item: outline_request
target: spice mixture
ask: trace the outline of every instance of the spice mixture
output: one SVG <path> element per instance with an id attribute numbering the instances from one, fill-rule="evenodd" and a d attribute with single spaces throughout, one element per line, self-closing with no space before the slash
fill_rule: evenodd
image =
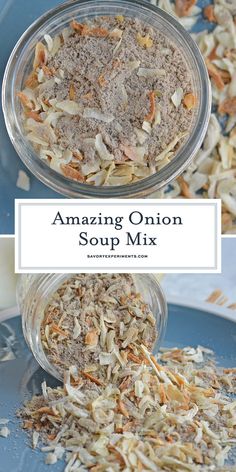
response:
<path id="1" fill-rule="evenodd" d="M 172 183 L 171 187 L 165 187 L 160 191 L 150 196 L 161 198 L 220 198 L 222 202 L 222 232 L 231 234 L 236 233 L 236 0 L 217 0 L 202 2 L 202 9 L 196 0 L 153 0 L 157 5 L 173 15 L 188 29 L 199 26 L 200 32 L 191 35 L 197 43 L 206 62 L 211 82 L 213 99 L 212 113 L 206 137 L 202 146 L 195 159 L 181 177 Z M 204 24 L 206 29 L 201 30 Z"/>
<path id="2" fill-rule="evenodd" d="M 108 472 L 124 471 L 129 472 L 159 471 L 226 472 L 235 471 L 233 455 L 236 441 L 236 402 L 233 397 L 236 393 L 236 368 L 223 369 L 215 366 L 212 352 L 201 347 L 165 350 L 157 359 L 149 353 L 144 346 L 140 346 L 140 364 L 131 361 L 119 371 L 116 385 L 108 382 L 103 387 L 92 383 L 89 387 L 83 384 L 83 379 L 71 368 L 65 377 L 64 386 L 53 389 L 42 383 L 42 396 L 36 396 L 28 402 L 19 414 L 23 420 L 23 427 L 32 432 L 32 446 L 41 448 L 43 452 L 47 453 L 45 463 L 52 464 L 63 458 L 67 463 L 65 472 L 79 471 Z M 142 362 L 144 356 L 147 363 Z"/>
<path id="3" fill-rule="evenodd" d="M 138 345 L 143 344 L 151 351 L 157 336 L 156 321 L 148 306 L 144 301 L 141 295 L 136 290 L 133 277 L 128 274 L 79 274 L 64 282 L 53 296 L 45 310 L 44 317 L 41 327 L 41 336 L 43 348 L 48 359 L 56 368 L 63 379 L 64 372 L 72 366 L 78 367 L 84 378 L 92 379 L 98 385 L 112 378 L 115 383 L 121 369 L 125 367 L 129 360 L 138 360 L 139 350 Z"/>
<path id="4" fill-rule="evenodd" d="M 45 34 L 45 43 L 37 43 L 32 73 L 26 80 L 25 89 L 17 94 L 24 108 L 25 127 L 28 139 L 32 142 L 40 157 L 44 160 L 55 170 L 72 179 L 94 185 L 106 185 L 111 186 L 131 183 L 148 176 L 159 170 L 171 160 L 190 131 L 197 104 L 197 98 L 194 94 L 190 71 L 180 51 L 167 37 L 138 20 L 120 16 L 114 17 L 101 17 L 84 24 L 73 21 L 61 34 L 54 37 Z"/>

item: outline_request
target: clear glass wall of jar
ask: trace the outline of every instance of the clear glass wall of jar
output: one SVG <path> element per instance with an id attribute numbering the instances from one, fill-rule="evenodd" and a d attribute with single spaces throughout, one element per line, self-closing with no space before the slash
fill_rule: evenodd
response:
<path id="1" fill-rule="evenodd" d="M 40 328 L 44 315 L 44 311 L 54 292 L 62 285 L 64 281 L 70 278 L 73 274 L 24 274 L 19 277 L 17 288 L 17 299 L 22 317 L 22 324 L 24 336 L 27 343 L 34 356 L 43 369 L 60 380 L 62 380 L 56 369 L 48 360 L 44 352 L 40 335 Z M 134 278 L 137 289 L 142 295 L 144 299 L 148 304 L 156 319 L 156 324 L 158 335 L 154 350 L 157 351 L 163 338 L 165 331 L 167 319 L 167 306 L 164 294 L 154 274 L 134 274 Z"/>

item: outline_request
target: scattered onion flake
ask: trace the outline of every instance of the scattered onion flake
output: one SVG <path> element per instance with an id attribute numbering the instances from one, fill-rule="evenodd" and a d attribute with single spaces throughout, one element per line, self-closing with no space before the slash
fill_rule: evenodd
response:
<path id="1" fill-rule="evenodd" d="M 214 108 L 210 120 L 207 133 L 202 147 L 198 152 L 194 161 L 182 175 L 181 186 L 177 180 L 171 184 L 172 188 L 166 187 L 162 190 L 152 195 L 161 198 L 177 198 L 181 197 L 196 198 L 222 198 L 222 232 L 228 234 L 236 234 L 236 196 L 235 192 L 236 180 L 236 139 L 230 134 L 236 125 L 236 57 L 235 53 L 236 43 L 236 26 L 235 22 L 236 8 L 234 0 L 213 0 L 213 4 L 204 7 L 204 15 L 211 23 L 209 32 L 205 30 L 192 35 L 205 59 L 211 81 Z M 198 16 L 202 9 L 195 13 L 194 1 L 182 0 L 175 2 L 176 8 L 174 12 L 174 4 L 168 0 L 159 0 L 159 6 L 168 12 L 174 14 L 179 21 L 188 29 L 198 20 L 202 23 L 202 17 Z M 172 96 L 175 106 L 180 106 L 181 101 L 187 109 L 195 108 L 197 104 L 197 97 L 189 91 L 183 95 L 181 90 Z M 209 27 L 206 22 L 205 28 Z"/>
<path id="2" fill-rule="evenodd" d="M 60 110 L 64 111 L 69 114 L 72 115 L 76 115 L 81 113 L 81 107 L 75 101 L 71 100 L 63 100 L 65 101 L 58 102 L 56 105 L 56 107 Z"/>
<path id="3" fill-rule="evenodd" d="M 188 93 L 184 95 L 183 99 L 183 103 L 185 107 L 189 110 L 196 107 L 197 101 L 197 99 L 195 95 L 191 93 Z"/>
<path id="4" fill-rule="evenodd" d="M 17 187 L 25 191 L 29 191 L 30 189 L 30 179 L 28 175 L 27 175 L 25 171 L 21 170 L 19 170 L 16 185 Z"/>
<path id="5" fill-rule="evenodd" d="M 112 38 L 120 40 L 122 38 L 123 32 L 123 31 L 118 28 L 115 28 L 114 30 L 110 32 L 109 36 Z"/>
<path id="6" fill-rule="evenodd" d="M 68 164 L 61 164 L 60 167 L 62 171 L 62 172 L 66 177 L 76 181 L 84 182 L 84 178 L 80 171 L 72 167 Z"/>
<path id="7" fill-rule="evenodd" d="M 122 35 L 120 39 L 118 42 L 115 47 L 113 51 L 113 56 L 114 56 L 120 47 L 122 42 Z"/>
<path id="8" fill-rule="evenodd" d="M 156 161 L 160 161 L 161 160 L 169 153 L 174 150 L 174 149 L 180 140 L 184 138 L 188 135 L 188 132 L 185 132 L 181 133 L 172 140 L 169 144 L 164 150 L 163 152 L 159 154 L 156 158 Z"/>
<path id="9" fill-rule="evenodd" d="M 139 68 L 137 72 L 137 75 L 140 77 L 151 78 L 160 77 L 164 77 L 166 76 L 166 72 L 164 69 L 160 69 L 154 68 L 155 69 L 143 68 Z"/>
<path id="10" fill-rule="evenodd" d="M 17 94 L 16 94 L 20 100 L 23 106 L 29 109 L 29 110 L 33 110 L 35 108 L 34 103 L 28 95 L 27 94 L 25 89 L 23 92 L 17 92 Z"/>
<path id="11" fill-rule="evenodd" d="M 178 108 L 180 105 L 182 101 L 184 94 L 183 89 L 180 87 L 179 86 L 171 97 L 171 100 L 176 108 Z"/>
<path id="12" fill-rule="evenodd" d="M 179 17 L 183 17 L 187 16 L 192 13 L 191 12 L 193 8 L 193 7 L 196 3 L 197 0 L 176 0 L 175 5 L 175 9 L 176 13 Z"/>
<path id="13" fill-rule="evenodd" d="M 148 121 L 144 120 L 142 124 L 142 128 L 146 133 L 151 134 L 152 129 L 151 125 Z"/>
<path id="14" fill-rule="evenodd" d="M 8 436 L 9 436 L 11 432 L 9 428 L 6 426 L 4 426 L 0 428 L 0 437 L 4 438 L 8 438 Z"/>
<path id="15" fill-rule="evenodd" d="M 236 182 L 234 178 L 230 179 L 224 180 L 219 181 L 217 189 L 217 192 L 222 201 L 222 203 L 230 212 L 235 218 L 236 216 Z"/>
<path id="16" fill-rule="evenodd" d="M 101 134 L 97 134 L 95 140 L 95 147 L 97 151 L 100 158 L 104 160 L 113 160 L 114 158 L 114 157 L 108 150 L 106 146 L 103 141 L 102 136 Z"/>
<path id="17" fill-rule="evenodd" d="M 145 147 L 139 146 L 129 146 L 121 145 L 121 149 L 123 150 L 125 154 L 130 160 L 135 161 L 142 161 L 144 157 L 146 151 Z"/>
<path id="18" fill-rule="evenodd" d="M 43 43 L 39 42 L 36 44 L 35 51 L 35 56 L 33 64 L 33 69 L 35 70 L 40 66 L 44 65 L 47 63 L 48 55 L 47 49 Z"/>
<path id="19" fill-rule="evenodd" d="M 53 41 L 52 37 L 48 34 L 45 34 L 44 37 L 45 41 L 47 45 L 48 51 L 51 52 L 53 48 Z"/>
<path id="20" fill-rule="evenodd" d="M 60 460 L 65 460 L 66 464 L 65 471 L 123 472 L 152 471 L 227 472 L 234 471 L 233 461 L 235 444 L 236 394 L 235 368 L 223 368 L 216 365 L 213 352 L 209 349 L 201 346 L 180 348 L 162 349 L 157 357 L 153 356 L 143 344 L 137 348 L 131 337 L 137 335 L 130 326 L 130 347 L 127 358 L 123 358 L 115 348 L 110 352 L 101 352 L 99 357 L 100 365 L 110 368 L 110 375 L 105 384 L 97 380 L 96 373 L 89 366 L 79 374 L 77 367 L 72 365 L 65 374 L 63 386 L 52 388 L 43 383 L 42 387 L 43 395 L 35 396 L 23 406 L 19 414 L 24 429 L 29 430 L 34 448 L 40 448 L 45 455 L 45 464 L 53 464 Z M 7 438 L 8 430 L 1 429 L 0 435 Z M 114 368 L 117 362 L 118 368 Z"/>
<path id="21" fill-rule="evenodd" d="M 161 109 L 159 105 L 159 104 L 156 105 L 156 109 L 155 116 L 153 126 L 155 127 L 157 125 L 161 123 Z"/>
<path id="22" fill-rule="evenodd" d="M 83 116 L 84 118 L 93 119 L 107 123 L 109 123 L 113 121 L 114 120 L 114 116 L 110 114 L 106 114 L 97 109 L 91 108 L 85 108 L 83 112 Z"/>
<path id="23" fill-rule="evenodd" d="M 137 69 L 140 65 L 140 60 L 131 60 L 133 61 L 129 61 L 127 64 L 127 68 L 130 70 L 134 70 Z"/>
<path id="24" fill-rule="evenodd" d="M 139 32 L 137 35 L 137 41 L 140 46 L 147 49 L 152 47 L 153 46 L 153 42 L 148 33 L 146 36 L 142 36 Z"/>
<path id="25" fill-rule="evenodd" d="M 147 132 L 144 130 L 142 130 L 138 128 L 134 128 L 134 130 L 137 136 L 138 140 L 140 144 L 144 144 L 144 143 L 148 138 L 149 131 Z M 142 126 L 143 128 L 143 125 Z"/>
<path id="26" fill-rule="evenodd" d="M 121 84 L 120 89 L 121 97 L 122 101 L 125 106 L 128 104 L 128 95 L 124 84 Z"/>

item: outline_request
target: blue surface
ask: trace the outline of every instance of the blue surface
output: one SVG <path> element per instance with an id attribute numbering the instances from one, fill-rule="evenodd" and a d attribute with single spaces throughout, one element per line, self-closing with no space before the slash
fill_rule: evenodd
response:
<path id="1" fill-rule="evenodd" d="M 48 188 L 34 177 L 25 167 L 16 153 L 8 137 L 3 118 L 2 110 L 0 110 L 0 210 L 0 234 L 14 234 L 14 198 L 58 198 L 61 196 Z M 0 42 L 1 46 L 0 65 L 0 83 L 2 83 L 3 74 L 9 56 L 15 44 L 21 35 L 25 30 L 35 19 L 46 11 L 62 2 L 55 0 L 0 0 Z M 25 170 L 30 177 L 31 187 L 29 192 L 24 191 L 16 187 L 17 176 L 20 169 Z M 197 31 L 214 26 L 203 20 L 193 29 Z M 212 0 L 200 0 L 197 5 L 204 6 Z"/>
<path id="2" fill-rule="evenodd" d="M 40 182 L 32 175 L 28 171 L 16 153 L 9 139 L 6 129 L 1 108 L 0 113 L 0 234 L 14 234 L 14 198 L 60 198 L 58 194 L 48 188 Z M 63 2 L 56 0 L 0 0 L 0 42 L 1 46 L 0 65 L 0 79 L 1 85 L 6 64 L 12 50 L 20 36 L 33 21 L 49 9 Z M 16 187 L 17 176 L 20 169 L 25 170 L 30 177 L 31 187 L 30 193 Z"/>
<path id="3" fill-rule="evenodd" d="M 29 470 L 33 472 L 48 472 L 48 467 L 44 463 L 44 455 L 27 447 L 29 440 L 25 432 L 21 431 L 19 420 L 15 418 L 14 414 L 26 397 L 39 392 L 41 383 L 45 378 L 49 385 L 54 386 L 59 383 L 37 366 L 24 341 L 21 327 L 20 318 L 18 317 L 0 325 L 0 359 L 6 356 L 7 346 L 10 353 L 15 354 L 16 359 L 8 361 L 0 362 L 0 418 L 10 418 L 9 428 L 12 434 L 6 439 L 0 438 L 0 472 L 25 472 Z M 173 305 L 169 305 L 169 317 L 165 345 L 169 347 L 177 346 L 181 347 L 189 345 L 193 346 L 202 345 L 214 350 L 219 364 L 226 367 L 236 367 L 236 323 L 200 310 Z M 62 472 L 64 468 L 62 462 L 52 466 L 54 472 Z M 15 331 L 15 342 L 13 342 L 13 335 Z M 11 338 L 9 343 L 9 334 Z"/>

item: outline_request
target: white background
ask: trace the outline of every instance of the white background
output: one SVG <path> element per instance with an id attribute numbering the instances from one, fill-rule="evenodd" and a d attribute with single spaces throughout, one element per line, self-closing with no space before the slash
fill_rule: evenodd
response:
<path id="1" fill-rule="evenodd" d="M 214 205 L 218 204 L 218 256 L 220 252 L 220 206 L 219 201 L 203 200 L 188 201 L 178 200 L 134 200 L 130 201 L 124 200 L 107 201 L 101 200 L 86 201 L 70 200 L 16 200 L 16 223 L 15 227 L 16 235 L 16 272 L 44 272 L 88 270 L 109 272 L 115 270 L 148 272 L 169 271 L 195 271 L 214 270 L 216 241 L 215 209 Z M 123 229 L 118 231 L 112 226 L 73 226 L 51 225 L 58 211 L 65 216 L 80 216 L 96 215 L 101 211 L 103 215 L 124 216 Z M 128 223 L 128 215 L 135 210 L 140 210 L 145 216 L 155 216 L 157 212 L 167 216 L 182 216 L 183 226 L 170 225 L 166 226 L 141 225 L 135 226 Z M 78 246 L 78 236 L 81 231 L 87 231 L 91 237 L 119 237 L 121 242 L 115 251 L 110 251 L 108 246 Z M 152 237 L 157 237 L 158 246 L 126 246 L 126 231 L 130 231 L 134 235 L 140 231 Z M 148 254 L 148 258 L 93 258 L 88 259 L 86 254 L 134 254 L 139 255 Z M 220 258 L 218 257 L 218 271 L 220 270 Z M 19 209 L 22 214 L 19 218 Z"/>
<path id="2" fill-rule="evenodd" d="M 161 284 L 166 294 L 167 300 L 173 299 L 181 301 L 184 299 L 190 302 L 198 302 L 206 300 L 211 293 L 216 289 L 220 289 L 228 299 L 228 304 L 232 303 L 236 303 L 236 237 L 222 237 L 222 274 L 170 274 L 162 279 Z M 235 313 L 235 320 L 236 318 L 236 311 Z"/>

